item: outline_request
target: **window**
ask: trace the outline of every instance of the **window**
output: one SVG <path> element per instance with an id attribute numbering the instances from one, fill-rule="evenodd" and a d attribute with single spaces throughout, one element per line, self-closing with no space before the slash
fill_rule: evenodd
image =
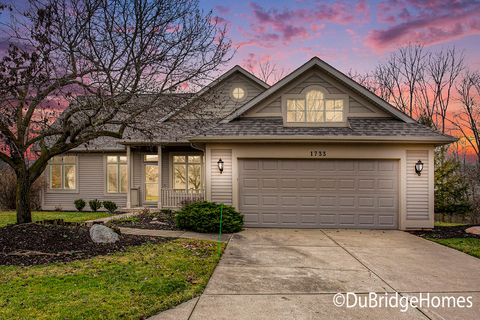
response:
<path id="1" fill-rule="evenodd" d="M 158 154 L 144 154 L 144 173 L 145 193 L 144 198 L 145 202 L 157 202 L 159 199 L 158 195 L 159 193 L 159 173 L 158 162 L 159 158 Z"/>
<path id="2" fill-rule="evenodd" d="M 145 155 L 144 156 L 144 162 L 158 162 L 158 154 L 147 154 Z"/>
<path id="3" fill-rule="evenodd" d="M 123 193 L 127 192 L 128 186 L 127 160 L 127 156 L 107 156 L 107 193 Z"/>
<path id="4" fill-rule="evenodd" d="M 49 164 L 50 172 L 50 180 L 49 184 L 51 189 L 58 190 L 72 190 L 76 189 L 76 156 L 56 156 L 51 159 Z"/>
<path id="5" fill-rule="evenodd" d="M 202 177 L 202 155 L 173 155 L 173 188 L 176 190 L 198 190 L 202 189 L 203 184 Z"/>
<path id="6" fill-rule="evenodd" d="M 324 93 L 320 90 L 312 89 L 307 92 L 304 97 L 294 98 L 288 98 L 286 101 L 286 122 L 293 123 L 340 123 L 344 122 L 344 98 L 334 98 L 326 97 Z"/>
<path id="7" fill-rule="evenodd" d="M 232 98 L 239 101 L 244 99 L 246 95 L 246 90 L 243 88 L 238 86 L 233 88 L 231 94 Z"/>

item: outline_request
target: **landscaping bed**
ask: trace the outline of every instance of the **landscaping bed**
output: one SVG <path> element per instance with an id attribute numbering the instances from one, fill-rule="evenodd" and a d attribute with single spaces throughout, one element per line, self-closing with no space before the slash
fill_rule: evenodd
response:
<path id="1" fill-rule="evenodd" d="M 470 234 L 464 231 L 473 225 L 454 225 L 452 226 L 435 226 L 434 229 L 428 230 L 423 230 L 409 231 L 413 234 L 425 238 L 438 239 L 461 238 L 476 238 L 480 239 L 480 235 Z"/>
<path id="2" fill-rule="evenodd" d="M 138 228 L 143 229 L 166 230 L 180 230 L 176 225 L 174 219 L 174 212 L 169 210 L 155 211 L 145 210 L 139 214 L 134 216 L 117 219 L 108 222 L 108 225 L 113 226 L 119 227 Z"/>
<path id="3" fill-rule="evenodd" d="M 83 259 L 125 250 L 128 246 L 136 246 L 148 243 L 157 243 L 169 240 L 165 238 L 155 237 L 124 235 L 120 234 L 120 241 L 113 244 L 97 244 L 92 241 L 89 234 L 89 228 L 85 226 L 52 225 L 32 223 L 31 224 L 13 225 L 9 225 L 0 229 L 0 265 L 19 265 L 26 266 L 50 263 L 53 262 L 66 262 L 74 260 Z"/>
<path id="4" fill-rule="evenodd" d="M 456 224 L 448 225 L 442 224 L 441 226 L 437 225 L 431 230 L 426 230 L 410 231 L 410 233 L 422 237 L 426 239 L 449 247 L 458 250 L 475 257 L 480 258 L 480 235 L 471 234 L 464 231 L 473 225 L 454 225 Z"/>

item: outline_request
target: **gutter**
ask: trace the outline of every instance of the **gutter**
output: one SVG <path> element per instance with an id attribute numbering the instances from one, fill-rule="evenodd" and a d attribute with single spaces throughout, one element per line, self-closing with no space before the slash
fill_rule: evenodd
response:
<path id="1" fill-rule="evenodd" d="M 441 145 L 449 144 L 458 140 L 457 138 L 446 138 L 440 139 L 437 137 L 413 136 L 409 137 L 397 136 L 310 136 L 306 135 L 300 136 L 289 136 L 267 135 L 260 136 L 207 136 L 199 137 L 199 136 L 189 139 L 193 142 L 247 142 L 252 143 L 273 142 L 277 143 L 288 142 L 317 142 L 340 143 L 356 142 L 361 143 L 371 143 L 375 142 L 388 143 L 413 143 L 415 144 L 430 143 Z"/>

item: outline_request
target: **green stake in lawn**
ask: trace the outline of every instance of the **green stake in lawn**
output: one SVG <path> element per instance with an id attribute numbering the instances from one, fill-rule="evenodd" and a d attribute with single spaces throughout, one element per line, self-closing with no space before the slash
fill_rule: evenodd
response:
<path id="1" fill-rule="evenodd" d="M 220 223 L 219 228 L 218 245 L 218 256 L 220 259 L 221 253 L 221 240 L 222 226 L 223 208 L 223 202 L 220 206 Z"/>

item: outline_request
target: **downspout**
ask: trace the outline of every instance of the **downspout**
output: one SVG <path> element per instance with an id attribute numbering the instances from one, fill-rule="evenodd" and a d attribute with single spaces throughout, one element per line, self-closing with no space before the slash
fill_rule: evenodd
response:
<path id="1" fill-rule="evenodd" d="M 204 154 L 205 152 L 205 148 L 203 145 L 203 149 L 201 146 L 197 145 L 193 142 L 190 143 L 190 144 L 192 148 L 202 151 Z"/>

